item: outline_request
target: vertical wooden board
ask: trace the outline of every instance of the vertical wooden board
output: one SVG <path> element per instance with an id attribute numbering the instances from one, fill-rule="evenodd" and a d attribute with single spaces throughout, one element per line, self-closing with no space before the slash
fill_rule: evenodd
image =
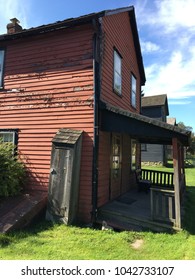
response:
<path id="1" fill-rule="evenodd" d="M 172 139 L 173 149 L 173 158 L 174 176 L 174 182 L 175 200 L 175 216 L 176 214 L 175 225 L 176 227 L 181 228 L 181 211 L 180 198 L 179 179 L 181 170 L 179 170 L 179 146 L 177 137 Z"/>
<path id="2" fill-rule="evenodd" d="M 111 137 L 110 133 L 100 131 L 99 138 L 99 146 L 98 165 L 98 208 L 109 201 L 109 194 L 110 174 L 110 157 L 111 143 L 110 141 Z"/>

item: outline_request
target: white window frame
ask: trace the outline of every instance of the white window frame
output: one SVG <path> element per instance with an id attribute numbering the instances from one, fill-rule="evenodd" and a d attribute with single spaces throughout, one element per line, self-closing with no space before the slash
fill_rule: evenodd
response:
<path id="1" fill-rule="evenodd" d="M 4 87 L 3 86 L 3 76 L 4 68 L 4 64 L 5 50 L 4 49 L 0 49 L 0 88 Z"/>
<path id="2" fill-rule="evenodd" d="M 114 86 L 114 92 L 115 92 L 120 95 L 122 94 L 122 58 L 119 53 L 115 48 L 114 51 L 114 83 L 113 88 Z"/>
<path id="3" fill-rule="evenodd" d="M 136 99 L 137 85 L 137 81 L 136 77 L 132 74 L 131 75 L 131 104 L 135 109 L 136 107 Z"/>
<path id="4" fill-rule="evenodd" d="M 16 143 L 16 131 L 8 131 L 0 130 L 0 139 L 4 140 L 2 141 L 4 142 L 8 142 L 13 144 L 14 146 Z M 11 142 L 9 139 L 8 139 L 9 137 L 9 135 L 12 136 Z M 7 137 L 8 135 L 8 137 L 7 139 L 6 135 Z"/>

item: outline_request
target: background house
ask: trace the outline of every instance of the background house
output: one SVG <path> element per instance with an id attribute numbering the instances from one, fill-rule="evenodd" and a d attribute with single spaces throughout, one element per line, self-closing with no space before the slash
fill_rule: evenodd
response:
<path id="1" fill-rule="evenodd" d="M 163 122 L 167 122 L 167 117 L 169 114 L 167 95 L 165 94 L 161 94 L 163 95 L 159 95 L 142 97 L 141 102 L 141 106 L 142 114 L 149 117 L 159 120 Z M 153 144 L 142 144 L 141 147 L 141 159 L 143 163 L 156 164 L 161 164 L 166 165 L 167 159 L 167 148 L 165 145 Z"/>

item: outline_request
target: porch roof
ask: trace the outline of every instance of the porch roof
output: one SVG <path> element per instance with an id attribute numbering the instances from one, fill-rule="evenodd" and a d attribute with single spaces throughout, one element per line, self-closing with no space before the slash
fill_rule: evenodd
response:
<path id="1" fill-rule="evenodd" d="M 120 133 L 124 133 L 128 134 L 132 136 L 132 138 L 138 139 L 140 143 L 163 144 L 172 145 L 172 139 L 177 138 L 184 146 L 188 146 L 190 138 L 191 133 L 188 131 L 180 128 L 176 126 L 171 125 L 156 119 L 151 118 L 119 108 L 112 105 L 108 103 L 102 101 L 100 102 L 101 114 L 101 130 L 106 131 Z"/>

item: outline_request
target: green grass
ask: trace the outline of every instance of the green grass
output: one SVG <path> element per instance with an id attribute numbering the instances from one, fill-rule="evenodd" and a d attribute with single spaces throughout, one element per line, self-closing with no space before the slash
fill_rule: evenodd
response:
<path id="1" fill-rule="evenodd" d="M 195 260 L 195 168 L 186 168 L 187 186 L 187 196 L 185 206 L 185 229 L 180 232 L 171 234 L 167 233 L 137 232 L 127 232 L 103 231 L 95 229 L 77 227 L 54 224 L 47 222 L 40 222 L 26 230 L 0 235 L 0 260 L 11 260 L 15 259 L 20 260 L 80 260 L 118 260 L 122 259 L 133 260 Z M 137 249 L 132 247 L 132 243 L 138 239 L 143 240 L 143 244 Z"/>

